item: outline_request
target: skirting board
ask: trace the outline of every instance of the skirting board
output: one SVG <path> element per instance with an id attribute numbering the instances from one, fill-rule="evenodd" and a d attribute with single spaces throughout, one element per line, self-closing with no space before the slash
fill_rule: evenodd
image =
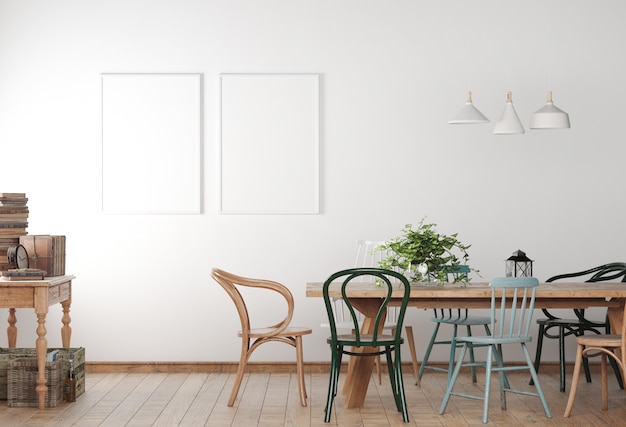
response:
<path id="1" fill-rule="evenodd" d="M 239 362 L 92 362 L 86 361 L 85 368 L 87 373 L 235 373 Z M 280 373 L 295 372 L 296 367 L 295 362 L 249 362 L 247 368 L 247 372 L 254 373 Z M 330 366 L 329 362 L 305 362 L 305 371 L 312 373 L 328 373 Z M 547 362 L 541 364 L 541 372 L 558 372 L 558 362 Z M 412 367 L 410 363 L 404 363 L 403 368 L 406 373 L 412 372 Z M 448 364 L 442 362 L 434 364 L 444 367 Z M 572 368 L 573 363 L 567 365 Z M 589 365 L 594 368 L 594 363 Z M 347 362 L 343 366 L 347 368 Z M 386 369 L 383 363 L 382 368 Z"/>

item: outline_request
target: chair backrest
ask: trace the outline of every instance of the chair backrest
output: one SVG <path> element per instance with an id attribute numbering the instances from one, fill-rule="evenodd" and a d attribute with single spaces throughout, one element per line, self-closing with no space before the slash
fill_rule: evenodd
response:
<path id="1" fill-rule="evenodd" d="M 384 243 L 383 241 L 363 240 L 357 240 L 356 242 L 358 247 L 356 259 L 354 264 L 354 268 L 372 267 L 377 268 L 384 257 L 386 257 L 386 253 L 381 250 L 377 249 L 380 245 Z"/>
<path id="2" fill-rule="evenodd" d="M 467 283 L 469 282 L 469 275 L 471 271 L 470 267 L 466 265 L 455 265 L 453 266 L 447 266 L 443 269 L 446 275 L 446 282 Z M 436 317 L 444 319 L 456 319 L 461 320 L 468 317 L 468 308 L 451 309 L 440 308 L 438 309 L 433 309 Z"/>
<path id="3" fill-rule="evenodd" d="M 507 277 L 494 279 L 489 283 L 492 290 L 491 303 L 491 329 L 493 337 L 498 338 L 527 337 L 531 326 L 533 313 L 535 302 L 535 294 L 539 283 L 537 279 L 533 277 Z"/>
<path id="4" fill-rule="evenodd" d="M 609 263 L 583 271 L 557 275 L 551 277 L 545 281 L 548 282 L 569 278 L 582 277 L 592 275 L 584 282 L 595 282 L 616 280 L 621 278 L 621 282 L 626 282 L 626 263 L 620 262 L 612 262 L 614 263 Z"/>
<path id="5" fill-rule="evenodd" d="M 266 336 L 273 336 L 279 334 L 287 328 L 292 319 L 294 308 L 294 302 L 293 297 L 288 288 L 279 283 L 267 280 L 246 278 L 214 268 L 211 274 L 212 278 L 226 291 L 235 304 L 241 321 L 241 334 L 244 339 L 248 336 L 251 328 L 249 313 L 244 299 L 237 286 L 266 289 L 276 292 L 286 299 L 287 307 L 287 313 L 285 319 L 276 324 L 266 327 L 267 331 Z"/>
<path id="6" fill-rule="evenodd" d="M 471 271 L 470 267 L 466 265 L 455 265 L 451 266 L 445 266 L 444 270 L 446 274 L 446 282 L 454 282 L 469 283 L 469 275 Z"/>
<path id="7" fill-rule="evenodd" d="M 342 299 L 346 306 L 349 316 L 348 320 L 353 326 L 353 333 L 357 342 L 362 342 L 365 346 L 378 341 L 378 336 L 382 332 L 387 311 L 393 292 L 401 290 L 402 302 L 397 312 L 395 336 L 396 345 L 400 345 L 402 325 L 410 293 L 410 284 L 404 276 L 394 271 L 378 268 L 353 268 L 333 273 L 323 284 L 323 295 L 330 326 L 331 338 L 333 342 L 337 341 L 337 330 L 332 298 L 329 294 L 330 285 L 337 286 Z M 383 289 L 385 293 L 384 297 L 374 319 L 372 339 L 365 341 L 361 335 L 358 314 L 348 296 L 350 287 L 363 285 L 363 279 L 367 279 L 368 283 L 375 283 Z"/>
<path id="8" fill-rule="evenodd" d="M 384 241 L 366 240 L 357 240 L 357 254 L 353 268 L 378 268 L 381 261 L 388 256 L 388 250 L 379 249 L 379 247 L 385 243 Z M 391 328 L 395 327 L 398 311 L 398 306 L 390 306 L 387 313 L 386 322 L 387 326 Z M 363 281 L 371 280 L 365 276 L 361 276 L 358 280 Z M 396 278 L 390 278 L 392 282 L 396 282 Z M 337 304 L 343 304 L 343 301 L 339 300 Z"/>
<path id="9" fill-rule="evenodd" d="M 594 282 L 618 280 L 622 282 L 626 282 L 626 263 L 622 262 L 614 262 L 605 264 L 583 271 L 571 273 L 561 274 L 548 278 L 545 282 L 551 282 L 564 279 L 589 276 L 584 282 Z M 604 326 L 605 324 L 585 318 L 585 309 L 573 309 L 576 316 L 581 320 L 589 324 L 589 326 L 595 327 Z M 542 309 L 543 313 L 549 318 L 555 319 L 557 317 L 550 313 L 548 309 Z"/>

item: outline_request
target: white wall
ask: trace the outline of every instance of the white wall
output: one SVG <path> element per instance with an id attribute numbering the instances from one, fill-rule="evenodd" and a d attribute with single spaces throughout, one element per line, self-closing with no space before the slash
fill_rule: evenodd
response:
<path id="1" fill-rule="evenodd" d="M 533 257 L 538 278 L 624 259 L 623 195 L 625 190 L 623 128 L 626 64 L 624 54 L 626 4 L 619 0 L 592 2 L 580 0 L 478 1 L 271 0 L 49 1 L 0 0 L 0 190 L 29 195 L 30 233 L 67 235 L 67 271 L 75 276 L 72 345 L 86 347 L 91 361 L 229 361 L 238 359 L 237 318 L 230 300 L 208 275 L 214 265 L 245 276 L 275 279 L 289 285 L 296 298 L 295 323 L 314 327 L 314 335 L 305 339 L 307 361 L 327 360 L 326 332 L 319 327 L 325 316 L 321 300 L 304 298 L 306 281 L 323 281 L 331 272 L 351 266 L 358 238 L 385 239 L 396 236 L 404 226 L 425 217 L 447 233 L 458 232 L 461 240 L 471 244 L 471 264 L 482 272 L 482 281 L 504 273 L 504 260 L 518 247 Z M 218 215 L 218 74 L 226 72 L 257 73 L 318 73 L 322 74 L 322 215 Z M 115 216 L 101 214 L 101 123 L 100 74 L 104 72 L 198 72 L 204 75 L 204 213 L 200 215 Z M 544 103 L 547 89 L 553 89 L 556 104 L 570 113 L 573 128 L 563 131 L 527 131 L 525 135 L 496 136 L 491 133 L 504 105 L 505 92 L 512 89 L 516 108 L 524 123 Z M 469 84 L 473 90 L 475 104 L 493 121 L 487 126 L 450 126 L 446 121 L 462 107 Z M 19 346 L 33 346 L 35 324 L 31 310 L 18 310 Z M 421 352 L 430 330 L 429 313 L 412 311 L 409 321 L 425 333 L 417 338 Z M 47 324 L 50 346 L 60 345 L 58 307 L 53 307 Z M 255 360 L 293 360 L 293 353 L 270 345 Z M 259 316 L 268 321 L 273 313 L 266 302 Z"/>

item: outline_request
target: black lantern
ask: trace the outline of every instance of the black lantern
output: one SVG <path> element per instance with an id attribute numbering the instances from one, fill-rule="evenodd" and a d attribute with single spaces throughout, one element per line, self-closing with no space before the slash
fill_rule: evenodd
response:
<path id="1" fill-rule="evenodd" d="M 533 260 L 529 259 L 526 255 L 526 253 L 520 250 L 516 250 L 506 261 L 506 277 L 532 277 L 533 275 L 532 264 L 533 266 Z"/>

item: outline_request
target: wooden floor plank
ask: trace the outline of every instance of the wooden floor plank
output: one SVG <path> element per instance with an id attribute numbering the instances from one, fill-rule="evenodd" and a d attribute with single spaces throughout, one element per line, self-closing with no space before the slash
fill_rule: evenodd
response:
<path id="1" fill-rule="evenodd" d="M 124 386 L 116 387 L 117 394 L 121 399 L 118 406 L 103 420 L 101 426 L 106 427 L 114 427 L 124 425 L 131 421 L 133 417 L 153 392 L 163 381 L 167 375 L 165 374 L 129 374 L 124 382 Z"/>
<path id="2" fill-rule="evenodd" d="M 306 408 L 300 405 L 296 373 L 246 373 L 234 407 L 226 406 L 235 377 L 228 373 L 100 373 L 87 375 L 86 392 L 73 403 L 65 403 L 40 411 L 36 408 L 12 408 L 0 404 L 0 425 L 9 427 L 130 426 L 204 426 L 218 427 L 261 426 L 299 426 L 303 427 L 352 426 L 374 427 L 383 426 L 457 427 L 482 426 L 482 402 L 453 396 L 444 414 L 437 414 L 447 383 L 446 373 L 429 372 L 417 387 L 410 372 L 405 373 L 405 386 L 410 422 L 405 424 L 393 401 L 388 377 L 379 385 L 374 375 L 370 381 L 365 404 L 362 408 L 348 409 L 343 408 L 345 398 L 340 392 L 335 399 L 331 423 L 323 423 L 328 383 L 328 373 L 306 373 L 305 378 L 308 398 Z M 618 387 L 614 376 L 609 379 L 609 411 L 602 411 L 600 407 L 600 382 L 597 372 L 593 372 L 594 382 L 588 383 L 581 379 L 572 416 L 568 420 L 562 417 L 568 395 L 559 391 L 559 372 L 542 372 L 539 377 L 554 418 L 548 420 L 537 397 L 509 394 L 507 398 L 507 410 L 501 410 L 498 383 L 494 381 L 490 403 L 489 426 L 590 426 L 626 426 L 626 393 Z M 463 391 L 481 394 L 484 389 L 484 376 L 479 372 L 478 383 L 472 383 L 469 373 L 461 373 L 457 384 Z M 510 373 L 510 381 L 515 388 L 531 390 L 526 373 Z M 340 378 L 340 391 L 344 380 L 343 374 Z"/>

